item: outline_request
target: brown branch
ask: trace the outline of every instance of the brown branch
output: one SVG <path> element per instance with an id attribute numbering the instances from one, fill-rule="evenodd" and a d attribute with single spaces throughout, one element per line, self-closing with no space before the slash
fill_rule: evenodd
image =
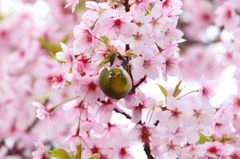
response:
<path id="1" fill-rule="evenodd" d="M 157 120 L 154 124 L 154 126 L 157 126 L 159 122 L 159 120 Z"/>
<path id="2" fill-rule="evenodd" d="M 33 122 L 32 121 L 31 125 L 28 126 L 26 130 L 26 132 L 28 132 L 38 123 L 39 119 L 37 118 L 35 118 Z"/>
<path id="3" fill-rule="evenodd" d="M 129 44 L 125 44 L 127 45 L 124 47 L 126 47 L 126 51 L 130 50 L 130 48 Z"/>
<path id="4" fill-rule="evenodd" d="M 140 80 L 137 84 L 133 86 L 130 92 L 133 93 L 135 93 L 135 89 L 139 86 L 146 80 L 146 76 L 145 76 L 141 79 Z"/>
<path id="5" fill-rule="evenodd" d="M 144 150 L 146 154 L 148 159 L 154 159 L 154 158 L 151 154 L 150 146 L 149 143 L 145 143 L 144 146 Z"/>
<path id="6" fill-rule="evenodd" d="M 132 117 L 126 113 L 124 112 L 119 111 L 117 108 L 112 109 L 116 112 L 121 114 L 124 115 L 127 119 L 131 119 Z"/>
<path id="7" fill-rule="evenodd" d="M 124 5 L 127 13 L 128 12 L 130 11 L 129 0 L 124 0 Z"/>

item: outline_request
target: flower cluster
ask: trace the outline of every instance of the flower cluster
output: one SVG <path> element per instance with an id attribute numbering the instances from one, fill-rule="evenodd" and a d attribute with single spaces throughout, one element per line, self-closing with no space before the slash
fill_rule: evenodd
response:
<path id="1" fill-rule="evenodd" d="M 34 159 L 63 158 L 78 158 L 85 159 L 89 158 L 130 159 L 138 158 L 159 159 L 203 159 L 208 158 L 215 159 L 220 158 L 227 159 L 240 158 L 240 94 L 234 93 L 223 99 L 218 98 L 218 105 L 213 102 L 219 94 L 217 88 L 225 69 L 234 68 L 232 76 L 237 82 L 240 78 L 239 63 L 239 31 L 240 25 L 239 18 L 240 8 L 237 0 L 226 1 L 212 0 L 156 0 L 86 1 L 85 5 L 87 9 L 81 16 L 81 21 L 73 12 L 79 11 L 77 5 L 82 2 L 75 0 L 67 0 L 67 3 L 48 0 L 49 5 L 53 7 L 53 18 L 42 28 L 35 24 L 30 13 L 23 12 L 12 18 L 2 21 L 0 16 L 0 67 L 0 93 L 2 97 L 0 103 L 0 111 L 1 115 L 0 126 L 0 157 L 7 158 L 13 155 L 17 158 L 27 158 L 31 153 Z M 104 69 L 110 71 L 111 67 L 128 73 L 131 88 L 125 97 L 115 100 L 102 92 L 103 86 L 115 85 L 114 92 L 107 88 L 110 93 L 117 93 L 124 82 L 126 73 L 118 72 L 115 78 L 114 72 L 110 72 L 108 76 L 100 76 Z M 198 87 L 187 92 L 181 85 L 185 84 L 189 87 L 193 82 Z M 23 0 L 33 5 L 36 1 Z M 179 79 L 173 83 L 171 79 Z M 21 39 L 20 44 L 16 37 Z M 98 80 L 103 77 L 107 79 Z M 49 54 L 53 59 L 48 58 Z"/>

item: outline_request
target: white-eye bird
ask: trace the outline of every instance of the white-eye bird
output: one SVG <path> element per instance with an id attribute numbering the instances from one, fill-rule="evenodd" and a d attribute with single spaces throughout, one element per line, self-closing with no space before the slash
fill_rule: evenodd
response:
<path id="1" fill-rule="evenodd" d="M 112 98 L 117 99 L 123 98 L 128 94 L 132 87 L 132 82 L 130 77 L 127 71 L 121 68 L 115 67 L 106 67 L 101 73 L 98 80 L 99 85 L 104 94 Z"/>

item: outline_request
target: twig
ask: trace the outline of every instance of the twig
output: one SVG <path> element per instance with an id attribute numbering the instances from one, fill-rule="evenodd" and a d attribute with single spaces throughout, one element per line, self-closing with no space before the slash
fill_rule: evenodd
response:
<path id="1" fill-rule="evenodd" d="M 116 112 L 121 114 L 124 115 L 127 119 L 131 119 L 132 117 L 126 113 L 124 112 L 119 111 L 117 108 L 112 109 Z"/>
<path id="2" fill-rule="evenodd" d="M 154 158 L 151 154 L 150 146 L 149 143 L 145 143 L 144 146 L 144 150 L 146 154 L 148 159 L 154 159 Z"/>
<path id="3" fill-rule="evenodd" d="M 129 12 L 130 11 L 129 0 L 125 0 L 124 7 L 125 5 L 126 12 Z"/>
<path id="4" fill-rule="evenodd" d="M 135 93 L 135 89 L 139 86 L 146 80 L 146 76 L 145 76 L 141 79 L 140 80 L 137 84 L 132 87 L 131 92 L 131 93 Z"/>
<path id="5" fill-rule="evenodd" d="M 156 127 L 158 125 L 159 121 L 158 119 L 154 124 Z"/>

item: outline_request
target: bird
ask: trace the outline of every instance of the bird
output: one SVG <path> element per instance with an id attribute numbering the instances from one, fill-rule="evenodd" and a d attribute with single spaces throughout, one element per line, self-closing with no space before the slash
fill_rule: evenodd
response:
<path id="1" fill-rule="evenodd" d="M 132 81 L 130 76 L 126 70 L 122 68 L 118 67 L 105 67 L 107 68 L 103 69 L 99 76 L 98 83 L 100 87 L 104 94 L 111 98 L 115 99 L 119 99 L 123 98 L 128 94 L 132 87 Z"/>

